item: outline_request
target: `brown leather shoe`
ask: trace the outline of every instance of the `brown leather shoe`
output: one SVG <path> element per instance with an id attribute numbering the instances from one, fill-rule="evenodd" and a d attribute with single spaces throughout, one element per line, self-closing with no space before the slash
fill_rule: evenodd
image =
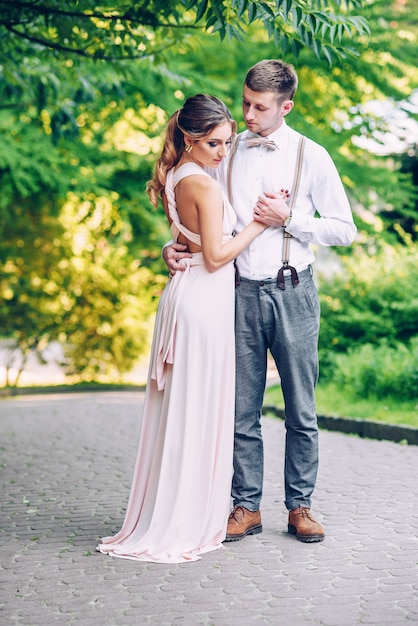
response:
<path id="1" fill-rule="evenodd" d="M 299 540 L 303 542 L 318 542 L 323 540 L 325 536 L 323 528 L 313 517 L 308 507 L 300 507 L 293 510 L 289 511 L 288 528 L 288 532 L 293 535 Z"/>
<path id="2" fill-rule="evenodd" d="M 224 541 L 236 541 L 241 539 L 247 535 L 257 534 L 262 532 L 261 517 L 260 511 L 251 511 L 241 506 L 236 506 L 231 512 L 229 517 L 226 537 Z"/>

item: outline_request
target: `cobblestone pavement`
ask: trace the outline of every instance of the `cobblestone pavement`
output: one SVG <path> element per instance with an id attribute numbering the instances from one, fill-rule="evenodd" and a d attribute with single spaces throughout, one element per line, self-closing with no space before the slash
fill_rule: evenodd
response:
<path id="1" fill-rule="evenodd" d="M 325 542 L 305 545 L 286 533 L 287 516 L 283 503 L 282 464 L 284 440 L 284 423 L 277 418 L 263 417 L 266 462 L 264 499 L 262 505 L 264 533 L 225 545 L 225 549 L 204 555 L 199 562 L 174 565 L 148 564 L 112 558 L 94 551 L 99 538 L 119 530 L 127 501 L 136 448 L 143 392 L 105 393 L 23 396 L 0 401 L 1 480 L 0 585 L 0 625 L 24 624 L 48 626 L 53 623 L 82 626 L 203 625 L 222 626 L 264 624 L 279 626 L 407 625 L 418 622 L 418 447 L 320 431 L 320 471 L 312 510 L 326 528 Z"/>

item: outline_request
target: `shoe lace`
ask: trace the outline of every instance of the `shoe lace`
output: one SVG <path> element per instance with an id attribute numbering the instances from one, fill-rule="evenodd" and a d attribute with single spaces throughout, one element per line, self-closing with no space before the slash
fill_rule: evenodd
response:
<path id="1" fill-rule="evenodd" d="M 306 518 L 313 522 L 315 521 L 312 516 L 310 512 L 310 509 L 305 507 L 299 507 L 296 511 L 297 515 L 302 518 Z"/>
<path id="2" fill-rule="evenodd" d="M 238 505 L 232 510 L 229 517 L 234 519 L 235 521 L 239 522 L 238 517 L 237 519 L 236 513 L 240 510 L 243 516 L 244 514 L 244 509 L 243 507 Z"/>

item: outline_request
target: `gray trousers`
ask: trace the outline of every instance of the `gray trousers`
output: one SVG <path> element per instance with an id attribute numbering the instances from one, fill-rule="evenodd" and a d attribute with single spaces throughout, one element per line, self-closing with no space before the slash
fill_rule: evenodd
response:
<path id="1" fill-rule="evenodd" d="M 236 404 L 234 450 L 234 473 L 232 487 L 233 506 L 241 505 L 254 512 L 259 509 L 262 494 L 264 465 L 263 460 L 263 445 L 260 420 L 266 381 L 268 349 L 272 354 L 279 373 L 284 397 L 286 437 L 284 467 L 285 506 L 289 510 L 302 506 L 310 507 L 310 497 L 315 487 L 318 465 L 318 433 L 315 403 L 315 388 L 318 377 L 318 340 L 320 311 L 317 290 L 312 277 L 311 268 L 299 272 L 299 285 L 293 288 L 290 277 L 286 277 L 284 291 L 278 288 L 276 279 L 256 281 L 241 278 L 236 290 Z"/>

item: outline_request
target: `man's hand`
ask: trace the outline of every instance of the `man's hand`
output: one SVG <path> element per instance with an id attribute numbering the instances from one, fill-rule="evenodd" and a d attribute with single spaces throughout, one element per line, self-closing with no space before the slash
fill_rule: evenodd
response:
<path id="1" fill-rule="evenodd" d="M 188 251 L 188 249 L 186 245 L 178 243 L 174 243 L 164 247 L 162 253 L 163 258 L 168 268 L 170 276 L 173 277 L 177 271 L 185 271 L 185 265 L 179 263 L 180 260 L 186 258 L 190 258 L 193 256 Z"/>
<path id="2" fill-rule="evenodd" d="M 282 190 L 278 192 L 273 193 L 269 192 L 265 192 L 261 195 L 259 197 L 253 211 L 253 220 L 261 222 L 270 226 L 283 226 L 284 220 L 289 216 L 290 212 L 289 206 L 287 205 L 286 200 L 289 196 L 289 192 L 286 190 Z"/>

